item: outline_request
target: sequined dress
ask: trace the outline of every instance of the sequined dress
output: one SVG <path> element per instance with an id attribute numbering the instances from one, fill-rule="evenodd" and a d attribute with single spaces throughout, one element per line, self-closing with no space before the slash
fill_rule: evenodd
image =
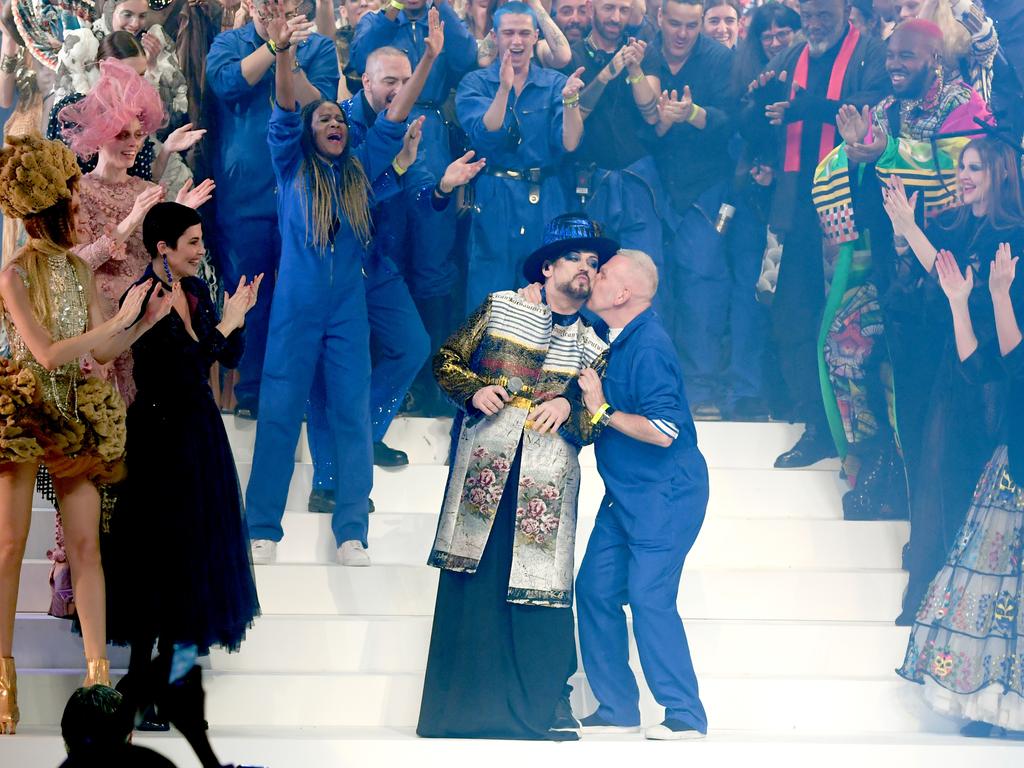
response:
<path id="1" fill-rule="evenodd" d="M 0 359 L 0 463 L 42 462 L 53 477 L 62 478 L 85 476 L 98 482 L 114 481 L 122 474 L 126 435 L 125 409 L 121 397 L 106 381 L 81 376 L 78 360 L 73 360 L 50 372 L 35 359 L 6 310 L 3 314 L 3 324 L 9 340 L 10 358 Z M 56 342 L 85 333 L 88 327 L 87 289 L 65 252 L 41 257 L 47 260 L 52 317 L 48 330 Z M 16 262 L 12 265 L 28 290 L 31 280 L 22 263 Z"/>
<path id="2" fill-rule="evenodd" d="M 79 183 L 81 220 L 80 225 L 87 234 L 86 245 L 76 246 L 74 250 L 93 270 L 97 297 L 105 319 L 116 314 L 120 297 L 151 262 L 143 243 L 141 225 L 122 244 L 111 236 L 120 222 L 130 213 L 139 194 L 156 186 L 150 182 L 131 176 L 122 182 L 110 183 L 91 173 L 82 177 Z M 115 360 L 111 370 L 113 382 L 129 406 L 135 396 L 135 384 L 132 376 L 131 351 L 126 351 Z"/>

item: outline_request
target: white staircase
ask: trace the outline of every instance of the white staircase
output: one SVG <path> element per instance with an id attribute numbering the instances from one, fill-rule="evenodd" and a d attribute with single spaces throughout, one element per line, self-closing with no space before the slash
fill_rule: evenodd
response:
<path id="1" fill-rule="evenodd" d="M 711 469 L 711 498 L 707 520 L 684 570 L 679 600 L 712 731 L 708 741 L 684 747 L 698 764 L 723 765 L 749 759 L 789 765 L 944 764 L 978 760 L 993 766 L 1020 760 L 1018 744 L 956 738 L 956 724 L 932 715 L 921 702 L 918 688 L 896 677 L 908 632 L 893 625 L 905 583 L 899 557 L 908 532 L 906 523 L 842 521 L 836 462 L 805 470 L 773 471 L 772 460 L 799 437 L 799 427 L 776 424 L 699 423 L 699 441 Z M 410 467 L 376 471 L 369 539 L 373 568 L 347 569 L 336 565 L 328 517 L 304 511 L 313 473 L 303 439 L 297 454 L 277 564 L 255 568 L 263 613 L 238 654 L 213 653 L 205 679 L 211 733 L 224 758 L 303 768 L 348 764 L 392 765 L 400 760 L 449 761 L 454 747 L 460 759 L 491 764 L 617 764 L 630 759 L 677 766 L 682 757 L 630 738 L 591 740 L 552 752 L 552 745 L 449 742 L 414 739 L 438 572 L 425 566 L 446 476 L 448 421 L 397 419 L 386 441 L 410 453 Z M 0 741 L 0 766 L 56 766 L 60 741 L 54 731 L 67 697 L 81 679 L 81 647 L 64 622 L 44 616 L 49 602 L 45 553 L 51 545 L 53 510 L 38 502 L 24 568 L 15 633 L 24 734 Z M 576 565 L 582 556 L 603 490 L 591 449 L 584 452 Z M 251 468 L 254 423 L 226 419 L 243 486 Z M 151 737 L 145 742 L 192 766 L 182 739 Z M 594 703 L 581 673 L 574 702 L 579 713 L 589 713 Z M 644 720 L 658 722 L 661 712 L 643 689 Z M 125 664 L 125 653 L 111 654 L 115 666 Z"/>

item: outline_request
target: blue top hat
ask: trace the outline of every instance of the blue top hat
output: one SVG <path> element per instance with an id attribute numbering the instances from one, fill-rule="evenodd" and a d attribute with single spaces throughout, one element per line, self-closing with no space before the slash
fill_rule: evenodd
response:
<path id="1" fill-rule="evenodd" d="M 569 213 L 555 217 L 546 227 L 542 246 L 536 250 L 526 259 L 523 269 L 524 276 L 529 283 L 545 281 L 542 271 L 545 262 L 553 261 L 570 252 L 589 251 L 597 253 L 600 266 L 609 260 L 619 249 L 619 243 L 611 239 L 602 236 L 600 225 L 582 213 Z"/>

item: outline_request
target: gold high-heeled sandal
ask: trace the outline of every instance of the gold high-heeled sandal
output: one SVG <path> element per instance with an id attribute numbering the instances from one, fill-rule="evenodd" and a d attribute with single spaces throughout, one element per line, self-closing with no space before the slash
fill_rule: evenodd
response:
<path id="1" fill-rule="evenodd" d="M 14 657 L 0 657 L 0 734 L 14 734 L 21 715 L 17 705 L 17 680 Z"/>
<path id="2" fill-rule="evenodd" d="M 108 658 L 97 658 L 95 659 L 87 659 L 87 673 L 83 682 L 83 687 L 89 687 L 93 685 L 101 685 L 110 686 L 110 667 Z"/>

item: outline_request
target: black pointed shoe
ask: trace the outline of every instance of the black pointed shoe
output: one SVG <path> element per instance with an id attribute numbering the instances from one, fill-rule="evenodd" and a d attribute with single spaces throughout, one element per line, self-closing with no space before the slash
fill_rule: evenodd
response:
<path id="1" fill-rule="evenodd" d="M 808 467 L 825 459 L 837 457 L 836 447 L 829 433 L 820 431 L 814 427 L 808 426 L 793 448 L 779 456 L 774 463 L 775 468 L 787 469 Z"/>

